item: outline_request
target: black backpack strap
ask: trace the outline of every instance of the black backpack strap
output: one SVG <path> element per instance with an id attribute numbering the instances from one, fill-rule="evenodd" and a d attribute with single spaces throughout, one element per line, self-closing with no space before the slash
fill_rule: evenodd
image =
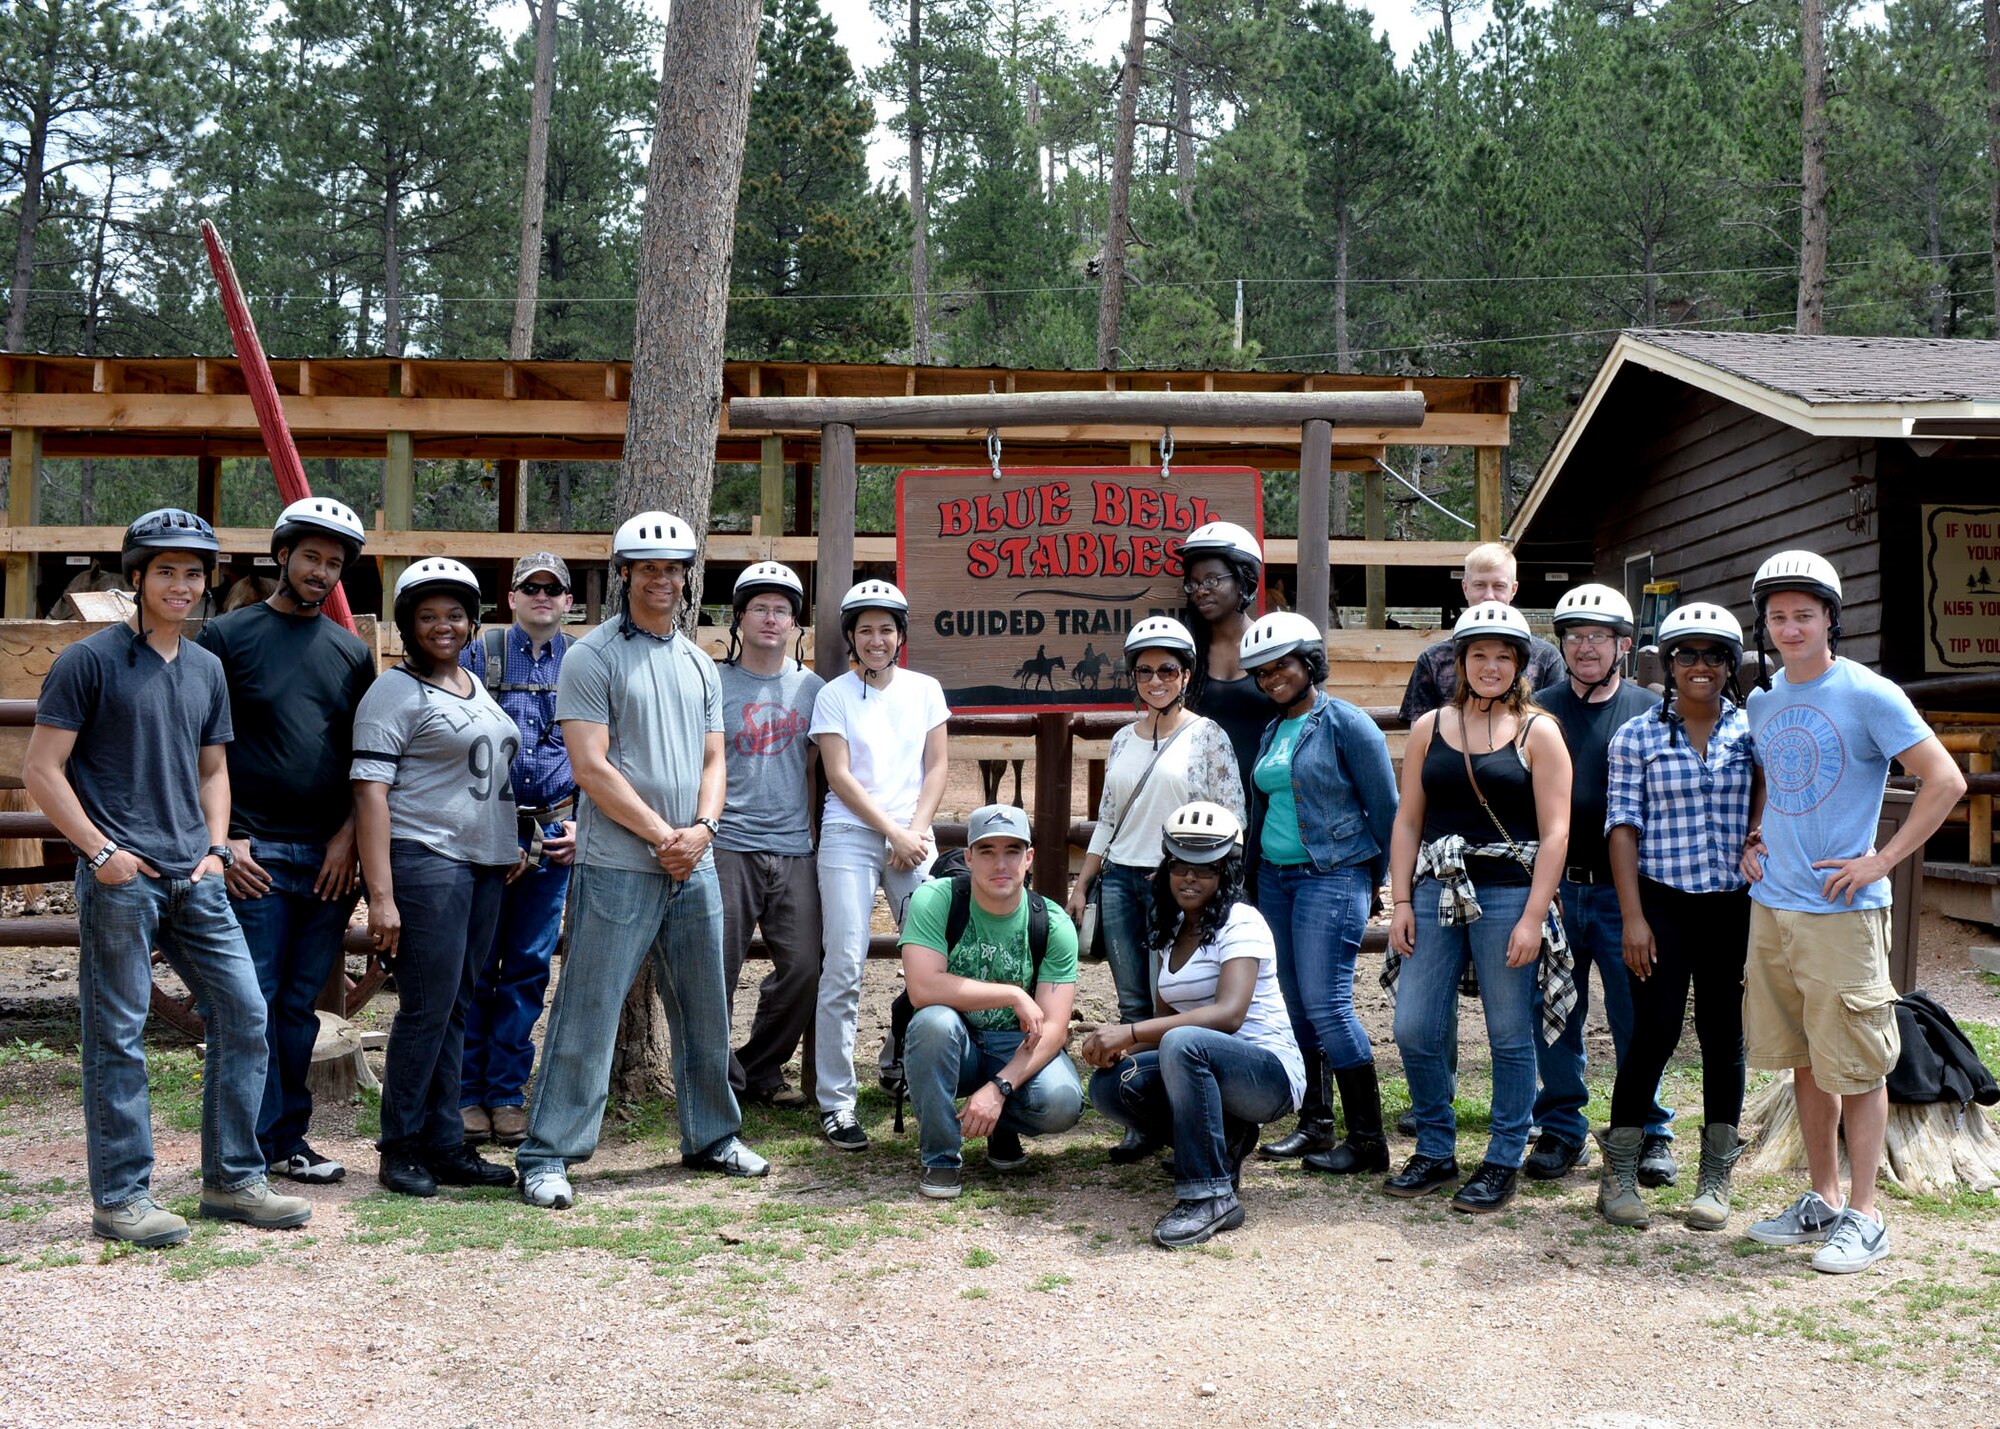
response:
<path id="1" fill-rule="evenodd" d="M 1041 969 L 1049 944 L 1049 902 L 1044 896 L 1030 892 L 1031 901 L 1028 912 L 1028 932 L 1032 959 L 1031 976 L 1027 991 L 1032 998 L 1038 987 Z"/>
<path id="2" fill-rule="evenodd" d="M 506 627 L 489 629 L 482 635 L 485 660 L 484 683 L 490 695 L 496 696 L 502 691 L 505 669 L 505 649 Z"/>
<path id="3" fill-rule="evenodd" d="M 949 878 L 950 890 L 950 903 L 947 916 L 946 933 L 946 954 L 956 947 L 969 925 L 971 906 L 971 882 L 969 877 L 954 877 Z"/>

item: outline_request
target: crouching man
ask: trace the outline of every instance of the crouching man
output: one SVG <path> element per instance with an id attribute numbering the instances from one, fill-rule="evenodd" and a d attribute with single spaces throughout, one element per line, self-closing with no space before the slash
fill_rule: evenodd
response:
<path id="1" fill-rule="evenodd" d="M 1019 1169 L 1027 1161 L 1020 1137 L 1060 1133 L 1075 1125 L 1083 1110 L 1083 1088 L 1065 1051 L 1077 976 L 1077 939 L 1074 925 L 1060 907 L 1025 888 L 1033 856 L 1026 813 L 1012 806 L 988 805 L 974 811 L 968 826 L 968 878 L 934 878 L 912 894 L 900 943 L 909 999 L 915 1008 L 904 1041 L 904 1067 L 919 1128 L 922 1195 L 941 1200 L 960 1195 L 963 1139 L 985 1137 L 989 1164 L 1001 1171 Z"/>

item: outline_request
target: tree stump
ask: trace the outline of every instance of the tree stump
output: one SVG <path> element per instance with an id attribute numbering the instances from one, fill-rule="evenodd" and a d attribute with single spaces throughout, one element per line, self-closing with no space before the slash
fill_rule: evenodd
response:
<path id="1" fill-rule="evenodd" d="M 2000 1189 L 2000 1135 L 1982 1107 L 1972 1103 L 1962 1110 L 1953 1102 L 1917 1105 L 1890 1103 L 1883 1170 L 1891 1183 L 1916 1194 L 1945 1197 L 1962 1188 L 1977 1191 Z M 1742 1119 L 1761 1128 L 1749 1151 L 1745 1170 L 1754 1173 L 1802 1169 L 1807 1161 L 1799 1124 L 1792 1072 L 1783 1070 L 1746 1102 Z M 1851 1175 L 1843 1140 L 1840 1172 L 1843 1180 Z"/>

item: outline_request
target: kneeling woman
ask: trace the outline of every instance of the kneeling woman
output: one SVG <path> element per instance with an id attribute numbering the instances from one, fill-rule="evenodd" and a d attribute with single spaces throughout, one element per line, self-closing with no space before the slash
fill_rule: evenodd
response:
<path id="1" fill-rule="evenodd" d="M 1638 1193 L 1637 1164 L 1652 1091 L 1681 1040 L 1690 990 L 1702 1060 L 1704 1115 L 1698 1191 L 1685 1216 L 1690 1228 L 1720 1230 L 1729 1219 L 1731 1171 L 1742 1149 L 1737 1129 L 1746 1088 L 1742 995 L 1751 903 L 1736 853 L 1746 842 L 1757 776 L 1747 718 L 1724 694 L 1743 652 L 1742 628 L 1729 610 L 1706 602 L 1676 608 L 1660 625 L 1658 642 L 1675 698 L 1618 728 L 1610 742 L 1607 817 L 1610 859 L 1623 922 L 1623 957 L 1633 979 L 1634 1031 L 1615 1081 L 1609 1127 L 1598 1137 L 1605 1156 L 1598 1205 L 1614 1225 L 1645 1226 L 1649 1215 Z"/>
<path id="2" fill-rule="evenodd" d="M 399 997 L 382 1081 L 379 1179 L 390 1191 L 433 1196 L 439 1184 L 511 1186 L 513 1170 L 484 1161 L 466 1144 L 459 1108 L 465 1022 L 479 968 L 491 947 L 505 881 L 523 862 L 510 779 L 520 734 L 513 720 L 457 661 L 479 618 L 479 586 L 471 571 L 456 560 L 429 557 L 410 566 L 395 587 L 392 612 L 405 649 L 404 661 L 372 685 L 355 714 L 351 775 L 372 942 L 395 972 Z"/>
<path id="3" fill-rule="evenodd" d="M 1303 1066 L 1276 979 L 1276 955 L 1269 927 L 1245 897 L 1241 824 L 1228 809 L 1196 801 L 1170 815 L 1163 834 L 1164 859 L 1154 877 L 1152 943 L 1157 960 L 1156 1017 L 1097 1028 L 1083 1041 L 1082 1056 L 1094 1068 L 1089 1095 L 1099 1112 L 1144 1136 L 1173 1142 L 1176 1204 L 1154 1229 L 1154 1241 L 1167 1248 L 1189 1247 L 1242 1224 L 1245 1214 L 1236 1193 L 1242 1164 L 1264 1123 L 1296 1111 L 1304 1086 Z"/>

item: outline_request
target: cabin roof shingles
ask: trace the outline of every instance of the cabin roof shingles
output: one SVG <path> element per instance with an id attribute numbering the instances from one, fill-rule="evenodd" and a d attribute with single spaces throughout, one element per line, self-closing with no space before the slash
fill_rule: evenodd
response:
<path id="1" fill-rule="evenodd" d="M 1642 329 L 1630 331 L 1630 338 L 1701 363 L 1811 404 L 1910 402 L 2000 401 L 2000 341 Z"/>

